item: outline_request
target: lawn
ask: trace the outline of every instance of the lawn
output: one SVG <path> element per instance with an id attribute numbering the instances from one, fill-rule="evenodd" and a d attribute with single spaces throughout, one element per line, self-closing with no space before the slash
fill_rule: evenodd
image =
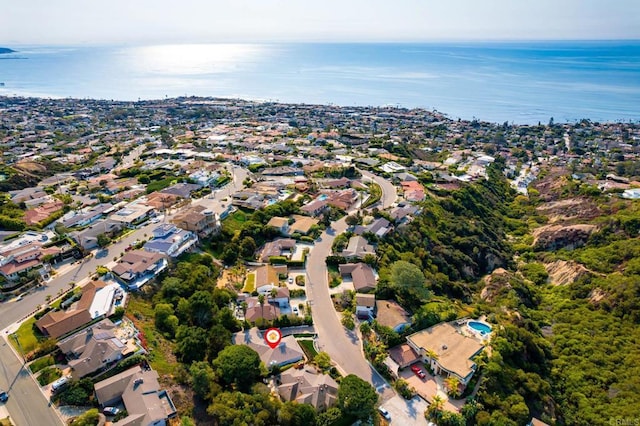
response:
<path id="1" fill-rule="evenodd" d="M 34 373 L 38 372 L 46 367 L 53 365 L 55 361 L 52 355 L 47 355 L 45 356 L 40 358 L 36 360 L 29 365 L 30 370 Z"/>
<path id="2" fill-rule="evenodd" d="M 36 332 L 35 324 L 36 320 L 34 316 L 23 322 L 15 334 L 17 337 L 20 344 L 20 348 L 16 344 L 15 338 L 10 338 L 9 340 L 16 350 L 23 355 L 33 351 L 37 348 L 40 342 L 44 338 L 39 331 Z"/>
<path id="3" fill-rule="evenodd" d="M 336 265 L 329 265 L 327 266 L 328 270 L 328 278 L 329 286 L 332 288 L 339 286 L 342 282 L 342 277 Z"/>
<path id="4" fill-rule="evenodd" d="M 175 177 L 168 177 L 163 179 L 155 181 L 150 182 L 147 186 L 146 189 L 147 194 L 149 194 L 155 191 L 159 191 L 168 187 L 177 182 Z"/>
<path id="5" fill-rule="evenodd" d="M 313 340 L 305 339 L 299 339 L 298 342 L 305 353 L 305 354 L 309 360 L 313 360 L 318 353 L 315 348 Z"/>
<path id="6" fill-rule="evenodd" d="M 244 288 L 243 286 L 242 292 L 251 293 L 256 290 L 255 289 L 255 274 L 253 273 L 249 273 L 246 278 Z"/>
<path id="7" fill-rule="evenodd" d="M 222 227 L 227 231 L 232 234 L 242 229 L 244 224 L 247 220 L 247 214 L 241 210 L 237 210 L 222 221 Z"/>

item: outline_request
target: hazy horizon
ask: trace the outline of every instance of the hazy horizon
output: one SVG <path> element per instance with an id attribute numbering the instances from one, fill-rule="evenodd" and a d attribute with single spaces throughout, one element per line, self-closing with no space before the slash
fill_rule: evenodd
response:
<path id="1" fill-rule="evenodd" d="M 600 0 L 541 0 L 537 2 L 515 2 L 511 0 L 453 0 L 447 3 L 427 0 L 405 0 L 399 3 L 392 3 L 385 0 L 326 0 L 322 2 L 300 2 L 296 0 L 258 0 L 214 1 L 184 0 L 179 3 L 168 0 L 114 0 L 108 3 L 83 2 L 76 0 L 60 0 L 52 3 L 39 0 L 26 0 L 3 5 L 3 24 L 0 28 L 0 46 L 114 45 L 249 43 L 406 43 L 495 41 L 545 41 L 640 40 L 640 2 L 633 0 L 604 1 Z"/>

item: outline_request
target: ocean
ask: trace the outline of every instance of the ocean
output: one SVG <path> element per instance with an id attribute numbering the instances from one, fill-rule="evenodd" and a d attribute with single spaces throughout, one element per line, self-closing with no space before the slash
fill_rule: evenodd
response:
<path id="1" fill-rule="evenodd" d="M 547 123 L 552 116 L 555 122 L 571 122 L 585 118 L 595 121 L 640 121 L 640 41 L 491 42 L 396 44 L 206 44 L 180 45 L 73 47 L 49 47 L 9 46 L 18 52 L 0 56 L 0 95 L 89 98 L 121 100 L 160 99 L 185 95 L 236 98 L 294 103 L 372 106 L 390 105 L 411 108 L 418 107 L 441 112 L 452 118 L 473 119 L 524 124 Z"/>

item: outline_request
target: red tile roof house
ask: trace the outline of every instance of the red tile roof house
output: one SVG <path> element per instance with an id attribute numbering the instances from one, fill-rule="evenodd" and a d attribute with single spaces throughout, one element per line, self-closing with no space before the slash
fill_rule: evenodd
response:
<path id="1" fill-rule="evenodd" d="M 14 280 L 18 279 L 20 275 L 29 271 L 29 270 L 43 266 L 42 259 L 47 255 L 56 255 L 62 251 L 57 247 L 44 248 L 40 242 L 31 242 L 31 243 L 5 251 L 0 254 L 0 273 L 8 280 Z"/>
<path id="2" fill-rule="evenodd" d="M 63 202 L 56 200 L 55 201 L 43 204 L 39 206 L 32 209 L 26 211 L 24 217 L 25 223 L 28 225 L 35 225 L 42 221 L 46 219 L 53 214 L 61 210 L 64 206 Z"/>

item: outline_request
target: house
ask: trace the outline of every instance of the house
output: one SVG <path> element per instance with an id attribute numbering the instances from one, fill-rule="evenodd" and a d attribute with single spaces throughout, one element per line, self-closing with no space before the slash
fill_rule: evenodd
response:
<path id="1" fill-rule="evenodd" d="M 261 305 L 258 297 L 245 298 L 245 303 L 248 305 L 244 316 L 247 321 L 254 322 L 261 319 L 265 321 L 272 321 L 280 317 L 281 312 L 278 304 L 271 304 L 266 297 L 264 301 Z"/>
<path id="2" fill-rule="evenodd" d="M 401 369 L 405 368 L 419 361 L 420 357 L 409 344 L 403 343 L 388 350 L 390 357 L 398 366 Z"/>
<path id="3" fill-rule="evenodd" d="M 103 281 L 92 281 L 82 288 L 82 294 L 79 301 L 76 304 L 65 311 L 50 311 L 34 323 L 42 333 L 52 338 L 57 338 L 72 331 L 101 316 L 105 316 L 111 313 L 113 301 L 117 295 L 116 292 L 121 288 L 116 284 L 109 284 Z"/>
<path id="4" fill-rule="evenodd" d="M 381 217 L 376 219 L 367 226 L 356 226 L 354 229 L 354 234 L 358 235 L 362 235 L 366 233 L 370 233 L 375 235 L 380 238 L 384 237 L 393 230 L 393 225 L 386 219 Z"/>
<path id="5" fill-rule="evenodd" d="M 189 206 L 179 212 L 172 218 L 171 222 L 178 226 L 179 228 L 196 233 L 199 238 L 206 238 L 219 232 L 220 228 L 220 221 L 217 215 L 212 211 L 203 206 Z"/>
<path id="6" fill-rule="evenodd" d="M 398 303 L 392 300 L 376 300 L 376 320 L 379 324 L 390 328 L 399 333 L 400 333 L 407 327 L 411 326 L 411 317 Z"/>
<path id="7" fill-rule="evenodd" d="M 162 194 L 167 194 L 176 196 L 183 199 L 191 199 L 191 192 L 200 189 L 200 185 L 196 184 L 182 183 L 177 183 L 173 185 L 159 191 Z"/>
<path id="8" fill-rule="evenodd" d="M 135 426 L 139 425 L 150 426 L 163 426 L 168 424 L 168 420 L 176 416 L 177 411 L 169 395 L 165 390 L 161 390 L 158 380 L 158 372 L 148 369 L 144 369 L 138 365 L 123 372 L 95 384 L 94 388 L 97 401 L 103 407 L 117 405 L 121 400 L 124 405 L 128 416 L 114 423 L 113 426 Z"/>
<path id="9" fill-rule="evenodd" d="M 275 216 L 270 219 L 266 226 L 276 228 L 282 235 L 289 236 L 289 218 L 279 217 Z"/>
<path id="10" fill-rule="evenodd" d="M 375 256 L 375 250 L 373 246 L 367 242 L 367 240 L 361 236 L 352 236 L 349 240 L 347 247 L 339 254 L 348 259 L 361 259 L 366 255 L 370 254 Z"/>
<path id="11" fill-rule="evenodd" d="M 81 247 L 85 250 L 90 250 L 98 247 L 98 237 L 100 234 L 113 235 L 123 229 L 123 224 L 120 222 L 114 221 L 110 219 L 106 219 L 80 231 L 74 231 L 69 234 L 72 239 Z"/>
<path id="12" fill-rule="evenodd" d="M 79 227 L 86 226 L 102 217 L 105 212 L 113 208 L 111 204 L 102 203 L 104 204 L 99 204 L 79 212 L 74 211 L 70 212 L 63 217 L 60 222 L 67 228 L 71 228 L 77 226 Z"/>
<path id="13" fill-rule="evenodd" d="M 131 290 L 137 290 L 168 267 L 168 262 L 163 254 L 141 250 L 134 250 L 125 253 L 118 261 L 116 265 L 111 269 L 114 275 Z"/>
<path id="14" fill-rule="evenodd" d="M 322 374 L 317 371 L 311 366 L 305 366 L 305 369 L 289 369 L 281 374 L 277 391 L 283 401 L 294 401 L 298 403 L 304 403 L 312 405 L 318 411 L 324 411 L 336 404 L 337 399 L 338 385 L 336 381 L 328 375 Z"/>
<path id="15" fill-rule="evenodd" d="M 318 224 L 319 222 L 317 219 L 306 216 L 297 215 L 293 215 L 294 222 L 290 225 L 289 229 L 289 233 L 292 234 L 297 233 L 303 235 L 307 235 L 311 231 L 312 227 Z"/>
<path id="16" fill-rule="evenodd" d="M 127 351 L 127 347 L 116 337 L 114 331 L 116 327 L 110 320 L 106 319 L 94 325 L 61 341 L 57 345 L 70 361 L 68 363 L 71 368 L 73 378 L 79 379 L 104 368 L 121 359 Z"/>
<path id="17" fill-rule="evenodd" d="M 309 215 L 309 216 L 316 217 L 322 214 L 326 210 L 328 209 L 328 204 L 326 199 L 316 199 L 306 204 L 300 208 L 301 211 Z"/>
<path id="18" fill-rule="evenodd" d="M 351 181 L 349 178 L 345 177 L 341 177 L 340 179 L 331 180 L 324 182 L 324 186 L 328 188 L 336 189 L 337 188 L 347 188 L 351 186 Z"/>
<path id="19" fill-rule="evenodd" d="M 62 252 L 61 248 L 55 246 L 49 247 L 44 247 L 44 244 L 49 241 L 49 237 L 45 234 L 41 234 L 29 231 L 18 238 L 7 243 L 0 245 L 0 274 L 9 281 L 17 280 L 21 275 L 26 273 L 33 269 L 43 267 L 45 256 L 56 256 Z"/>
<path id="20" fill-rule="evenodd" d="M 531 420 L 526 426 L 548 426 L 550 425 L 534 417 Z"/>
<path id="21" fill-rule="evenodd" d="M 476 370 L 478 365 L 472 359 L 484 349 L 483 345 L 475 339 L 462 334 L 451 323 L 441 323 L 429 328 L 407 336 L 407 342 L 421 357 L 424 362 L 429 363 L 435 374 L 458 377 L 462 390 L 468 384 Z"/>
<path id="22" fill-rule="evenodd" d="M 375 290 L 376 286 L 376 279 L 374 271 L 370 266 L 364 263 L 348 263 L 339 265 L 339 271 L 342 276 L 351 277 L 355 291 L 358 292 L 369 292 Z"/>
<path id="23" fill-rule="evenodd" d="M 46 203 L 32 209 L 27 210 L 24 215 L 24 220 L 27 225 L 35 225 L 42 221 L 46 219 L 53 214 L 59 211 L 63 208 L 64 204 L 58 200 L 54 200 L 54 201 Z"/>
<path id="24" fill-rule="evenodd" d="M 197 235 L 192 232 L 181 229 L 172 224 L 161 224 L 153 230 L 153 238 L 144 244 L 143 248 L 147 251 L 158 253 L 171 257 L 176 257 L 195 246 L 198 241 Z"/>
<path id="25" fill-rule="evenodd" d="M 267 295 L 272 287 L 277 287 L 279 280 L 279 275 L 275 267 L 271 265 L 264 265 L 257 268 L 253 273 L 255 276 L 255 286 L 259 293 Z M 270 287 L 269 289 L 260 291 L 266 287 Z"/>
<path id="26" fill-rule="evenodd" d="M 296 241 L 293 239 L 288 239 L 280 238 L 282 239 L 277 239 L 271 242 L 266 243 L 259 257 L 261 262 L 268 262 L 270 257 L 275 256 L 281 256 L 290 257 L 294 254 L 296 246 Z"/>
<path id="27" fill-rule="evenodd" d="M 155 215 L 156 210 L 155 207 L 147 205 L 139 201 L 135 201 L 127 204 L 125 207 L 110 215 L 109 218 L 113 221 L 121 223 L 124 226 L 131 227 L 140 224 Z"/>
<path id="28" fill-rule="evenodd" d="M 356 294 L 356 314 L 357 318 L 362 320 L 366 320 L 373 318 L 374 310 L 376 305 L 375 294 Z"/>
<path id="29" fill-rule="evenodd" d="M 249 329 L 236 333 L 232 337 L 233 344 L 243 344 L 248 346 L 257 352 L 260 358 L 267 368 L 275 366 L 285 366 L 299 361 L 304 359 L 304 352 L 293 335 L 284 336 L 279 344 L 275 349 L 271 349 L 266 343 L 260 330 L 256 326 Z"/>

